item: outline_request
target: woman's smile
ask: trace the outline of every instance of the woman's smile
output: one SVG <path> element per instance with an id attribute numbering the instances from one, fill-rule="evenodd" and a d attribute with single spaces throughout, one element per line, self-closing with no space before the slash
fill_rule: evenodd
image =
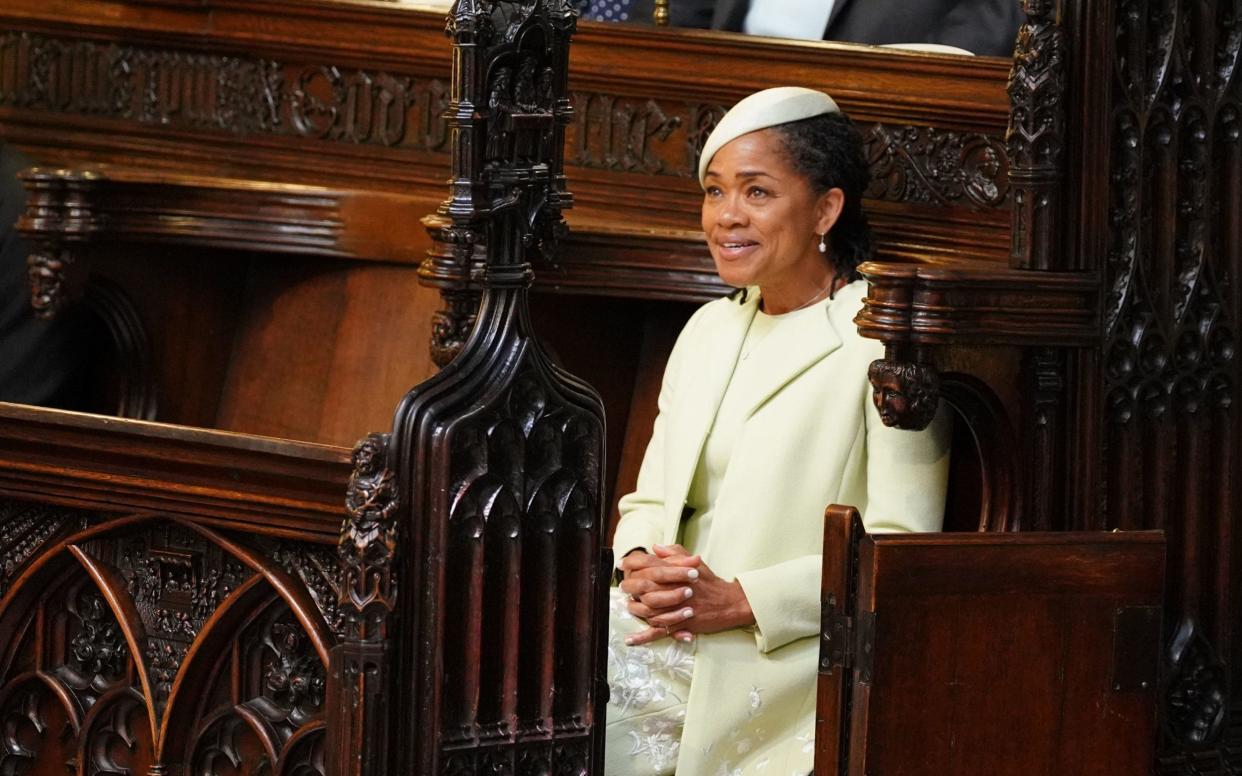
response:
<path id="1" fill-rule="evenodd" d="M 734 238 L 727 238 L 718 243 L 718 249 L 720 254 L 720 258 L 726 261 L 735 261 L 740 260 L 750 255 L 759 247 L 759 243 L 753 240 Z"/>

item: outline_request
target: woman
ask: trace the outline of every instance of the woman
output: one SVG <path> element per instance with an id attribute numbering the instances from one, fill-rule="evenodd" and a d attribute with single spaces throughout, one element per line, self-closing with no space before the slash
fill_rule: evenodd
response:
<path id="1" fill-rule="evenodd" d="M 823 510 L 832 502 L 858 506 L 870 531 L 933 531 L 941 526 L 948 458 L 948 427 L 940 417 L 923 433 L 885 428 L 870 401 L 867 366 L 883 352 L 879 343 L 860 338 L 852 322 L 866 290 L 855 269 L 869 254 L 870 237 L 860 204 L 868 173 L 857 131 L 829 97 L 811 90 L 789 87 L 762 91 L 741 101 L 723 118 L 705 145 L 698 173 L 704 192 L 702 224 L 720 278 L 740 292 L 703 306 L 687 323 L 669 359 L 659 400 L 659 413 L 634 493 L 622 497 L 614 547 L 622 580 L 612 599 L 607 775 L 676 773 L 685 776 L 810 773 L 812 761 Z"/>

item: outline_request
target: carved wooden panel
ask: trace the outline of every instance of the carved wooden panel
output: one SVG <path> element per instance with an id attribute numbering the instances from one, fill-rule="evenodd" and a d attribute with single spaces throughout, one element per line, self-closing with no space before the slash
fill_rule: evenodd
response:
<path id="1" fill-rule="evenodd" d="M 237 56 L 17 32 L 0 34 L 0 104 L 32 110 L 110 118 L 142 124 L 253 135 L 286 135 L 357 144 L 413 148 L 434 152 L 445 150 L 447 128 L 440 116 L 447 103 L 447 85 L 443 80 L 321 63 L 288 63 L 259 57 Z"/>
<path id="2" fill-rule="evenodd" d="M 443 115 L 448 103 L 448 84 L 442 79 L 347 67 L 331 63 L 289 63 L 258 57 L 242 57 L 13 31 L 0 35 L 0 106 L 104 118 L 167 127 L 245 135 L 280 135 L 448 154 L 448 126 Z M 568 133 L 568 164 L 584 168 L 696 179 L 698 153 L 728 104 L 679 101 L 665 98 L 634 98 L 596 92 L 574 91 L 571 102 L 579 119 Z M 875 123 L 862 126 L 877 183 L 867 195 L 892 201 L 985 208 L 1007 205 L 1008 150 L 997 136 L 922 126 Z"/>
<path id="3" fill-rule="evenodd" d="M 1242 34 L 1236 3 L 1163 0 L 1146 4 L 1121 0 L 1114 4 L 1116 44 L 1110 88 L 1109 241 L 1103 269 L 1105 286 L 1103 368 L 1104 419 L 1103 494 L 1111 525 L 1164 527 L 1172 533 L 1169 606 L 1176 633 L 1169 646 L 1161 774 L 1238 773 L 1238 730 L 1229 725 L 1230 697 L 1239 697 L 1236 677 L 1231 688 L 1227 665 L 1238 666 L 1236 558 L 1228 542 L 1242 508 L 1242 493 L 1236 486 L 1242 436 L 1236 403 L 1239 380 L 1236 347 L 1240 309 L 1237 283 L 1242 266 L 1242 247 L 1237 226 L 1242 213 L 1242 83 L 1237 76 Z"/>
<path id="4" fill-rule="evenodd" d="M 604 623 L 611 554 L 604 549 L 603 408 L 596 391 L 554 366 L 533 332 L 527 298 L 535 266 L 554 263 L 566 230 L 561 212 L 572 204 L 564 176 L 565 133 L 573 115 L 567 91 L 569 41 L 577 14 L 564 0 L 532 5 L 464 1 L 455 6 L 448 25 L 453 40 L 452 167 L 449 192 L 434 228 L 443 249 L 423 269 L 451 288 L 482 295 L 472 333 L 448 368 L 408 393 L 396 412 L 391 438 L 372 434 L 375 462 L 364 477 L 357 467 L 351 498 L 368 509 L 353 509 L 358 579 L 372 582 L 365 588 L 382 635 L 391 597 L 401 590 L 398 610 L 417 612 L 409 630 L 396 635 L 390 688 L 359 682 L 350 697 L 356 705 L 394 703 L 409 711 L 380 735 L 419 742 L 396 763 L 397 771 L 454 776 L 493 774 L 579 776 L 602 774 Z M 390 541 L 409 550 L 396 560 L 386 548 Z M 348 643 L 362 648 L 366 634 L 353 634 Z M 464 320 L 445 328 L 464 331 Z"/>
<path id="5" fill-rule="evenodd" d="M 44 507 L 7 501 L 3 503 L 4 528 L 20 528 L 31 514 L 47 518 L 47 525 L 73 524 L 69 536 L 37 542 L 31 559 L 0 603 L 0 712 L 4 773 L 141 774 L 181 772 L 208 774 L 325 774 L 327 666 L 333 643 L 337 580 L 334 552 L 311 545 L 271 539 L 242 543 L 197 524 L 168 519 L 64 513 L 59 517 Z"/>

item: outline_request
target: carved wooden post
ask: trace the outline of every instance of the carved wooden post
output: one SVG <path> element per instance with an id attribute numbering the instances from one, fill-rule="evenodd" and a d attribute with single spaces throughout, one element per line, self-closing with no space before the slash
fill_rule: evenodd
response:
<path id="1" fill-rule="evenodd" d="M 1014 194 L 1011 262 L 1015 268 L 1051 269 L 1054 256 L 1059 247 L 1061 198 L 1066 119 L 1065 97 L 1066 85 L 1066 37 L 1057 20 L 1055 0 L 1022 0 L 1028 20 L 1020 29 L 1008 90 L 1011 102 L 1011 113 L 1007 139 L 1011 161 L 1010 180 Z"/>
<path id="2" fill-rule="evenodd" d="M 337 744 L 329 749 L 329 773 L 350 776 L 389 774 L 396 755 L 387 722 L 394 708 L 390 703 L 392 632 L 391 617 L 397 602 L 398 583 L 394 568 L 398 533 L 396 515 L 398 504 L 395 480 L 389 461 L 388 434 L 372 434 L 357 444 L 352 456 L 353 470 L 346 499 L 349 516 L 342 527 L 338 550 L 340 570 L 339 607 L 345 629 L 344 637 L 334 650 L 329 686 L 328 727 Z M 365 747 L 350 742 L 369 741 Z"/>
<path id="3" fill-rule="evenodd" d="M 384 735 L 395 756 L 386 762 L 342 763 L 350 774 L 602 774 L 604 614 L 610 564 L 602 545 L 604 411 L 596 392 L 551 364 L 530 330 L 527 297 L 535 258 L 548 258 L 565 228 L 560 212 L 571 204 L 563 173 L 564 126 L 571 120 L 567 96 L 568 46 L 576 15 L 566 0 L 536 4 L 459 0 L 448 21 L 453 42 L 453 88 L 447 116 L 452 136 L 452 178 L 448 197 L 430 226 L 440 245 L 423 269 L 424 276 L 461 295 L 459 308 L 440 319 L 445 334 L 440 355 L 449 355 L 467 320 L 469 293 L 482 293 L 472 334 L 444 370 L 410 392 L 397 410 L 390 442 L 374 435 L 360 446 L 341 558 L 350 596 L 372 597 L 382 581 L 394 589 L 399 578 L 402 596 L 393 619 L 392 598 L 348 598 L 355 616 L 372 611 L 344 649 L 354 651 L 357 676 L 344 677 L 336 699 L 347 719 L 334 728 L 337 735 Z M 392 524 L 377 515 L 395 508 Z M 392 467 L 392 491 L 383 464 Z M 368 441 L 381 453 L 366 455 Z"/>

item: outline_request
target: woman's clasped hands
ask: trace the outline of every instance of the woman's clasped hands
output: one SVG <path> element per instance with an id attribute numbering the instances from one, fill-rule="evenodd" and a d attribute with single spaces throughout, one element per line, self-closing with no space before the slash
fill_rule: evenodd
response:
<path id="1" fill-rule="evenodd" d="M 692 641 L 697 633 L 709 633 L 754 625 L 755 619 L 744 592 L 738 581 L 721 579 L 699 557 L 679 545 L 653 545 L 653 555 L 640 550 L 628 554 L 619 565 L 625 576 L 619 588 L 631 598 L 627 608 L 632 615 L 645 621 L 650 627 L 626 638 L 627 645 L 636 646 L 669 636 L 685 642 Z"/>

